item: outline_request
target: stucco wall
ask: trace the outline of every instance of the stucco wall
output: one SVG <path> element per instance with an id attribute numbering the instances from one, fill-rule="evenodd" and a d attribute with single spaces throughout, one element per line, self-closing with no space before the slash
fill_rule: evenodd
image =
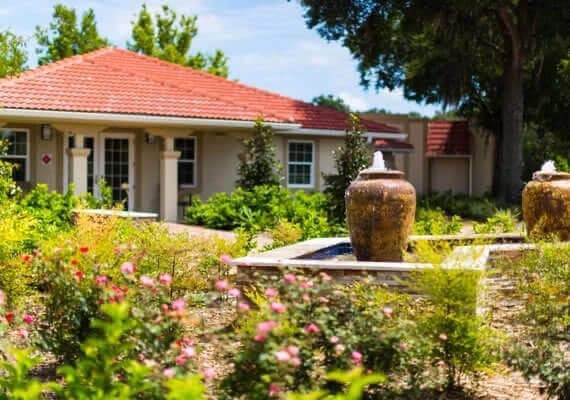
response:
<path id="1" fill-rule="evenodd" d="M 454 158 L 440 157 L 434 157 L 429 159 L 430 183 L 430 192 L 451 192 L 455 194 L 469 194 L 469 157 Z"/>
<path id="2" fill-rule="evenodd" d="M 481 196 L 492 191 L 494 168 L 495 160 L 494 156 L 495 152 L 495 142 L 494 137 L 490 135 L 482 129 L 472 126 L 471 127 L 472 136 L 471 139 L 471 146 L 473 158 L 473 196 Z"/>

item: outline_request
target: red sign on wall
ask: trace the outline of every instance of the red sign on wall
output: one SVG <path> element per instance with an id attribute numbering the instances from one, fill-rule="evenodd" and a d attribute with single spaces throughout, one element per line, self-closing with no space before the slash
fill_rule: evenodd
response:
<path id="1" fill-rule="evenodd" d="M 53 159 L 52 155 L 49 153 L 43 153 L 41 156 L 41 161 L 45 166 L 50 165 Z"/>

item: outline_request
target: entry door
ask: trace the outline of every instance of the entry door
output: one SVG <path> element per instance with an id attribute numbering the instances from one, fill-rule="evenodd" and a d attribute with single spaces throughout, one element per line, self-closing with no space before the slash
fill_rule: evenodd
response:
<path id="1" fill-rule="evenodd" d="M 133 208 L 134 200 L 134 182 L 133 165 L 134 167 L 132 137 L 124 135 L 105 135 L 101 137 L 100 156 L 100 165 L 102 168 L 99 178 L 103 178 L 110 187 L 112 191 L 112 197 L 114 202 L 123 202 L 129 210 Z"/>

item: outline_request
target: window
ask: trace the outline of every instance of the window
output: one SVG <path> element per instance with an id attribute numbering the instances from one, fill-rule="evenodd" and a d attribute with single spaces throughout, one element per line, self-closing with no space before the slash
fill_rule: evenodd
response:
<path id="1" fill-rule="evenodd" d="M 15 165 L 13 172 L 13 180 L 22 182 L 28 180 L 29 165 L 28 152 L 28 132 L 23 130 L 0 130 L 0 140 L 7 142 L 7 150 L 5 155 L 1 155 L 0 159 L 11 163 Z"/>
<path id="2" fill-rule="evenodd" d="M 196 138 L 176 138 L 174 142 L 174 147 L 176 151 L 180 151 L 181 155 L 178 161 L 178 186 L 192 187 L 196 185 Z"/>
<path id="3" fill-rule="evenodd" d="M 307 141 L 292 141 L 288 143 L 288 152 L 287 181 L 289 187 L 310 188 L 314 185 L 313 179 L 314 161 L 314 143 Z"/>

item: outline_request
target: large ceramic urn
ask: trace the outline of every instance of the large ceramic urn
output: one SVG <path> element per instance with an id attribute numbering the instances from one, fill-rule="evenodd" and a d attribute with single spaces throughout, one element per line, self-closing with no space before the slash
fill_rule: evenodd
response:
<path id="1" fill-rule="evenodd" d="M 403 255 L 407 245 L 407 238 L 412 229 L 415 215 L 416 195 L 414 187 L 404 179 L 403 171 L 383 170 L 372 168 L 361 171 L 358 177 L 348 188 L 345 196 L 346 202 L 347 220 L 354 254 L 359 261 L 402 261 Z"/>
<path id="2" fill-rule="evenodd" d="M 533 180 L 527 183 L 522 194 L 522 203 L 523 217 L 526 224 L 527 234 L 538 238 L 552 236 L 564 241 L 570 240 L 570 174 L 556 171 L 538 171 L 533 174 Z"/>

